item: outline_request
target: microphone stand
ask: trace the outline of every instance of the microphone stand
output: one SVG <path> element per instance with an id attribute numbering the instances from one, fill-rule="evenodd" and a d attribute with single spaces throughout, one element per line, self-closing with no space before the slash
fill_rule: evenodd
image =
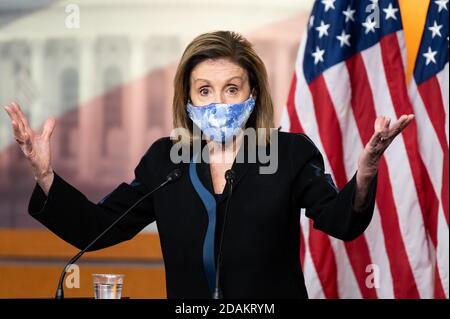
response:
<path id="1" fill-rule="evenodd" d="M 227 170 L 225 174 L 225 178 L 227 183 L 230 187 L 230 191 L 229 195 L 227 199 L 225 210 L 221 236 L 220 240 L 219 247 L 217 262 L 217 266 L 215 282 L 215 289 L 213 293 L 213 299 L 222 299 L 219 282 L 222 259 L 222 248 L 227 217 L 228 213 L 230 200 L 232 196 L 234 180 L 235 178 L 235 172 L 231 170 Z"/>

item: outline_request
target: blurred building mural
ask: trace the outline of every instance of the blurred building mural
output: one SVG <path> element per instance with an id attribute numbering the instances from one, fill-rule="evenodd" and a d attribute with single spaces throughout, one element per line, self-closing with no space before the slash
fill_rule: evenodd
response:
<path id="1" fill-rule="evenodd" d="M 53 169 L 95 202 L 116 187 L 120 182 L 132 180 L 134 168 L 148 147 L 159 137 L 169 135 L 171 128 L 171 106 L 173 90 L 172 83 L 177 63 L 186 45 L 198 34 L 219 29 L 234 30 L 244 34 L 253 44 L 268 68 L 271 88 L 276 107 L 277 123 L 288 93 L 299 42 L 312 1 L 308 0 L 240 0 L 164 0 L 91 0 L 64 2 L 55 1 L 2 1 L 0 8 L 0 104 L 4 105 L 14 100 L 18 101 L 35 129 L 39 129 L 48 116 L 57 117 L 57 126 L 52 139 Z M 6 113 L 2 110 L 0 114 L 0 228 L 40 227 L 27 213 L 27 206 L 34 184 L 28 165 L 16 144 L 12 142 L 11 127 Z"/>

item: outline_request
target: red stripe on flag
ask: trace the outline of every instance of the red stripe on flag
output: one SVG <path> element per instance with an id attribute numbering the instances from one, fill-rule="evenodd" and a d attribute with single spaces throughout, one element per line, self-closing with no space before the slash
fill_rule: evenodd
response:
<path id="1" fill-rule="evenodd" d="M 424 103 L 432 124 L 435 130 L 442 148 L 443 150 L 448 148 L 446 137 L 445 126 L 445 122 L 446 116 L 444 104 L 442 99 L 441 88 L 438 81 L 436 77 L 433 77 L 428 80 L 418 85 L 419 92 Z"/>
<path id="2" fill-rule="evenodd" d="M 446 114 L 441 92 L 441 88 L 436 77 L 433 77 L 418 86 L 418 90 L 422 99 L 435 131 L 441 145 L 444 156 L 441 196 L 442 205 L 444 210 L 447 226 L 449 223 L 449 150 L 446 137 L 445 124 Z"/>
<path id="3" fill-rule="evenodd" d="M 394 294 L 396 298 L 420 298 L 419 293 L 417 289 L 414 276 L 409 262 L 401 232 L 396 208 L 393 196 L 393 192 L 389 177 L 387 165 L 384 156 L 380 162 L 378 174 L 378 179 L 377 196 L 376 201 L 379 208 L 381 222 L 385 240 L 386 251 L 390 262 L 390 268 L 393 280 Z M 372 126 L 376 119 L 376 115 L 373 95 L 371 90 L 364 63 L 361 55 L 357 54 L 346 62 L 349 70 L 352 92 L 352 108 L 360 136 L 364 146 L 370 140 L 373 130 L 366 129 Z"/>
<path id="4" fill-rule="evenodd" d="M 368 265 L 372 264 L 368 245 L 365 236 L 361 236 L 351 242 L 345 242 L 346 249 L 350 262 L 361 292 L 363 299 L 376 299 L 378 298 L 376 289 L 371 288 L 367 287 L 366 282 L 367 274 L 366 269 Z"/>
<path id="5" fill-rule="evenodd" d="M 301 126 L 298 115 L 296 111 L 295 104 L 295 93 L 297 85 L 297 80 L 296 73 L 294 72 L 288 97 L 287 106 L 287 108 L 290 124 L 289 132 L 299 133 L 303 133 L 303 129 Z"/>
<path id="6" fill-rule="evenodd" d="M 442 283 L 440 279 L 440 275 L 438 265 L 436 261 L 435 266 L 435 281 L 434 298 L 437 299 L 445 299 L 447 298 L 445 294 L 444 287 L 443 289 Z"/>
<path id="7" fill-rule="evenodd" d="M 342 135 L 331 97 L 322 74 L 309 84 L 315 110 L 318 130 L 319 130 L 320 138 L 334 174 L 338 188 L 343 188 L 347 182 L 343 160 L 343 150 Z"/>
<path id="8" fill-rule="evenodd" d="M 400 230 L 396 207 L 394 203 L 393 195 L 393 191 L 389 180 L 387 163 L 384 156 L 380 162 L 379 173 L 379 180 L 384 182 L 379 182 L 377 189 L 377 204 L 379 208 L 384 236 L 386 238 L 385 242 L 386 248 L 390 263 L 390 267 L 393 280 L 394 292 L 395 298 L 405 298 L 418 299 L 420 297 L 415 280 L 407 254 Z"/>
<path id="9" fill-rule="evenodd" d="M 426 228 L 433 242 L 435 248 L 437 245 L 437 229 L 439 205 L 439 201 L 437 196 L 434 191 L 432 183 L 420 154 L 417 136 L 417 124 L 414 120 L 402 133 L 410 167 L 415 185 L 421 210 Z M 400 67 L 394 67 L 400 64 L 396 61 L 401 61 L 400 49 L 396 34 L 392 34 L 383 38 L 380 42 L 384 67 L 386 74 L 387 82 L 392 99 L 395 112 L 398 118 L 404 114 L 412 114 L 414 113 L 404 81 L 405 77 L 404 69 Z"/>
<path id="10" fill-rule="evenodd" d="M 310 84 L 310 90 L 312 94 L 320 137 L 324 147 L 339 188 L 343 188 L 348 181 L 346 175 L 344 163 L 342 135 L 337 115 L 327 86 L 324 77 L 320 76 Z M 363 298 L 378 298 L 375 289 L 369 289 L 365 283 L 367 275 L 365 271 L 366 267 L 372 263 L 371 260 L 368 246 L 364 236 L 360 236 L 351 243 L 345 243 L 346 250 L 355 276 Z"/>

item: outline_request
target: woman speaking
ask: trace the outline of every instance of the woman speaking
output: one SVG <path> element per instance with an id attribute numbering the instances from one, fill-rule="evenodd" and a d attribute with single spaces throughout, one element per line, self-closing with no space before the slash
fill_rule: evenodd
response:
<path id="1" fill-rule="evenodd" d="M 305 208 L 307 217 L 313 220 L 315 228 L 341 240 L 350 241 L 361 235 L 370 223 L 374 209 L 378 164 L 383 153 L 393 140 L 413 119 L 414 115 L 403 115 L 391 127 L 389 118 L 380 117 L 375 121 L 373 135 L 359 156 L 357 171 L 341 191 L 336 188 L 329 175 L 325 174 L 323 158 L 311 140 L 303 134 L 284 133 L 273 129 L 273 108 L 265 66 L 246 39 L 234 32 L 219 31 L 198 36 L 188 45 L 180 61 L 174 81 L 173 126 L 179 134 L 161 138 L 151 145 L 135 169 L 135 179 L 130 183 L 122 183 L 98 203 L 93 203 L 52 169 L 50 140 L 56 121 L 51 118 L 46 121 L 41 135 L 32 130 L 19 106 L 15 102 L 5 108 L 11 120 L 15 138 L 29 162 L 37 183 L 30 200 L 28 213 L 68 243 L 82 249 L 145 195 L 161 185 L 175 169 L 178 173 L 177 180 L 162 187 L 134 207 L 132 211 L 89 249 L 95 250 L 114 245 L 132 238 L 151 222 L 157 223 L 165 266 L 168 298 L 209 298 L 218 290 L 222 298 L 307 298 L 300 260 L 300 209 Z M 255 154 L 269 154 L 271 170 L 263 171 L 268 162 Z M 180 160 L 180 151 L 186 159 Z"/>

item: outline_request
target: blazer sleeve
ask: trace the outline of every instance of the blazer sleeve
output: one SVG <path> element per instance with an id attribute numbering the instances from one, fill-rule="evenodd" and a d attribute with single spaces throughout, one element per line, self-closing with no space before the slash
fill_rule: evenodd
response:
<path id="1" fill-rule="evenodd" d="M 131 206 L 150 190 L 145 184 L 143 176 L 148 173 L 145 163 L 145 155 L 135 170 L 135 178 L 130 184 L 122 183 L 98 203 L 94 203 L 89 200 L 79 191 L 55 173 L 53 182 L 47 197 L 39 185 L 35 186 L 28 205 L 29 214 L 65 241 L 80 249 L 84 248 Z M 139 204 L 101 239 L 88 250 L 92 251 L 111 246 L 132 238 L 147 225 L 155 220 L 151 195 Z"/>
<path id="2" fill-rule="evenodd" d="M 336 238 L 346 241 L 350 241 L 355 239 L 363 233 L 368 226 L 372 218 L 375 204 L 377 181 L 377 176 L 372 180 L 364 207 L 358 212 L 354 210 L 353 206 L 356 189 L 356 173 L 341 190 L 336 187 L 330 175 L 324 172 L 324 163 L 323 158 L 320 152 L 310 139 L 304 135 L 299 135 L 300 141 L 297 138 L 297 143 L 293 143 L 297 154 L 293 156 L 307 156 L 306 161 L 300 161 L 298 157 L 293 159 L 303 164 L 299 170 L 297 167 L 297 173 L 294 180 L 294 194 L 296 202 L 300 208 L 305 208 L 307 217 L 312 219 L 314 228 L 318 229 Z"/>

